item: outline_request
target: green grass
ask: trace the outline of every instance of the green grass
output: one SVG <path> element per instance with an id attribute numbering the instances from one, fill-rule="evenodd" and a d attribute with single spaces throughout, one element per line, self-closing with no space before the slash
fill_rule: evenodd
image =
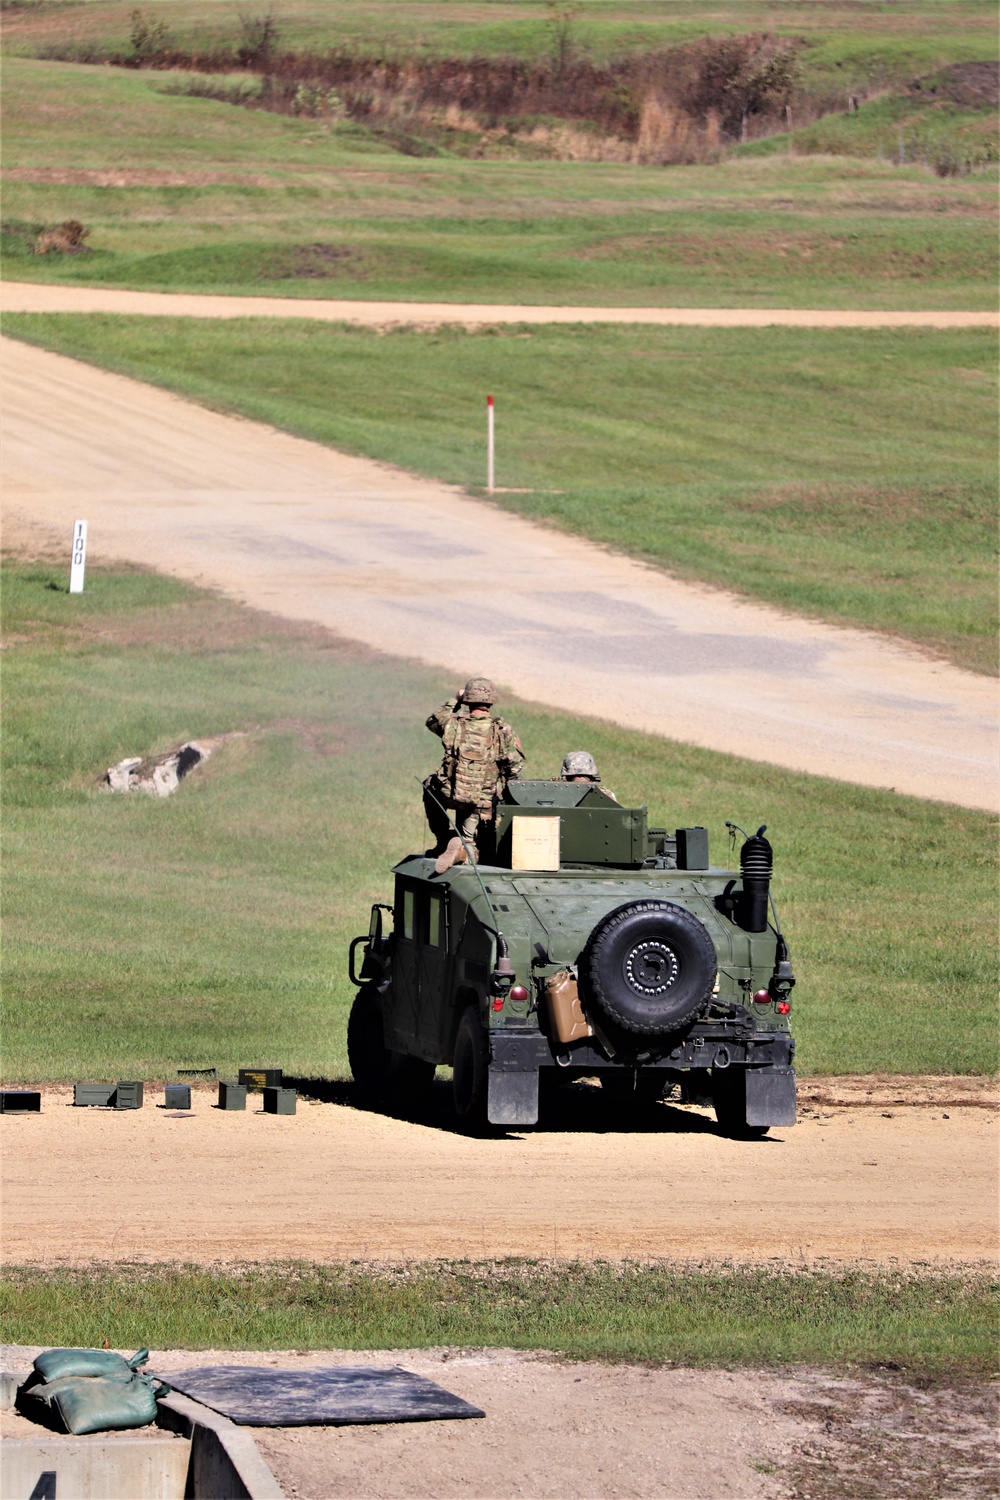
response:
<path id="1" fill-rule="evenodd" d="M 643 557 L 674 571 L 813 615 L 899 634 L 979 671 L 996 665 L 995 531 L 996 393 L 994 338 L 988 331 L 680 330 L 611 327 L 379 333 L 305 322 L 172 320 L 104 317 L 8 316 L 8 332 L 312 438 L 467 486 L 482 480 L 483 396 L 497 396 L 499 483 L 529 492 L 498 497 L 499 504 Z"/>
<path id="2" fill-rule="evenodd" d="M 180 1067 L 218 1067 L 222 1077 L 251 1057 L 279 1060 L 291 1076 L 346 1077 L 345 1025 L 352 992 L 345 973 L 347 941 L 367 927 L 369 903 L 391 894 L 390 865 L 425 842 L 416 778 L 435 764 L 435 744 L 422 721 L 453 685 L 421 667 L 347 647 L 320 631 L 281 623 L 153 574 L 90 570 L 84 595 L 64 593 L 65 568 L 12 564 L 4 579 L 3 1073 L 6 1080 L 168 1078 Z M 709 827 L 715 861 L 728 859 L 723 821 L 768 823 L 776 854 L 775 892 L 799 976 L 793 1013 L 802 1072 L 991 1072 L 995 1066 L 995 848 L 988 816 L 828 781 L 662 741 L 514 701 L 503 705 L 525 742 L 532 774 L 554 775 L 568 746 L 588 746 L 623 802 L 647 802 L 658 824 Z M 105 769 L 127 755 L 153 753 L 187 738 L 244 730 L 167 800 L 112 795 L 98 786 Z"/>
<path id="3" fill-rule="evenodd" d="M 870 77 L 929 70 L 945 61 L 990 56 L 995 44 L 995 9 L 983 0 L 912 0 L 887 6 L 880 0 L 811 0 L 784 0 L 778 4 L 749 0 L 715 0 L 694 9 L 680 0 L 585 0 L 573 36 L 579 52 L 601 59 L 628 49 L 670 45 L 708 34 L 764 30 L 807 40 L 811 73 L 825 81 L 843 75 Z M 297 51 L 341 47 L 397 55 L 542 57 L 552 48 L 544 0 L 350 0 L 284 0 L 273 8 L 281 29 L 281 47 Z M 47 47 L 91 46 L 99 56 L 127 47 L 133 0 L 90 0 L 85 6 L 23 2 L 7 11 L 4 46 L 7 53 L 33 55 Z M 151 0 L 142 10 L 169 25 L 173 44 L 181 48 L 232 46 L 238 37 L 237 19 L 229 0 Z M 268 7 L 249 7 L 258 15 Z"/>
<path id="4" fill-rule="evenodd" d="M 6 1340 L 23 1344 L 165 1348 L 352 1349 L 491 1346 L 557 1351 L 573 1358 L 663 1362 L 683 1366 L 822 1364 L 835 1367 L 893 1367 L 923 1378 L 985 1377 L 995 1370 L 997 1303 L 995 1278 L 984 1272 L 944 1274 L 919 1270 L 787 1270 L 776 1267 L 685 1268 L 504 1262 L 482 1264 L 455 1262 L 381 1269 L 283 1264 L 245 1268 L 236 1273 L 186 1267 L 129 1265 L 106 1271 L 56 1271 L 11 1267 L 0 1290 L 0 1311 Z"/>
<path id="5" fill-rule="evenodd" d="M 945 177 L 998 162 L 996 110 L 988 106 L 976 109 L 964 108 L 929 93 L 890 94 L 865 101 L 857 112 L 829 114 L 789 134 L 768 137 L 739 148 L 741 157 L 757 157 L 790 151 L 860 158 L 869 157 L 900 166 L 919 163 Z"/>
<path id="6" fill-rule="evenodd" d="M 923 166 L 805 156 L 738 154 L 718 166 L 659 168 L 587 161 L 470 160 L 451 154 L 414 159 L 359 125 L 327 130 L 316 122 L 164 93 L 172 76 L 11 59 L 4 66 L 4 218 L 27 225 L 51 225 L 73 217 L 90 227 L 89 254 L 34 256 L 31 235 L 7 239 L 3 272 L 8 278 L 177 290 L 569 304 L 993 308 L 996 277 L 995 187 L 989 172 L 945 181 Z"/>

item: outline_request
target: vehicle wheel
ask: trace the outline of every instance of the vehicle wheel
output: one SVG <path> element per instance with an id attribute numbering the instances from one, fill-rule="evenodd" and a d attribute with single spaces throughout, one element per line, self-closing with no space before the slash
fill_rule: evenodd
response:
<path id="1" fill-rule="evenodd" d="M 712 1072 L 712 1099 L 717 1121 L 723 1134 L 732 1139 L 752 1140 L 763 1138 L 768 1133 L 769 1126 L 751 1126 L 746 1123 L 746 1072 L 742 1067 Z"/>
<path id="2" fill-rule="evenodd" d="M 476 1005 L 469 1005 L 462 1015 L 457 1032 L 453 1064 L 453 1090 L 456 1115 L 463 1128 L 476 1131 L 485 1128 L 487 1117 L 489 1058 L 487 1037 Z"/>
<path id="3" fill-rule="evenodd" d="M 665 901 L 648 900 L 621 906 L 600 920 L 589 939 L 582 966 L 589 994 L 607 1017 L 630 1031 L 644 1034 L 669 1032 L 691 1020 L 711 996 L 717 970 L 717 958 L 713 942 L 703 924 L 685 909 Z"/>
<path id="4" fill-rule="evenodd" d="M 354 1079 L 362 1096 L 370 1101 L 380 1099 L 384 1093 L 393 1054 L 385 1047 L 381 998 L 376 985 L 366 985 L 360 988 L 353 1003 L 348 1022 L 347 1043 L 349 1065 Z"/>
<path id="5" fill-rule="evenodd" d="M 388 1054 L 388 1065 L 384 1091 L 387 1100 L 402 1107 L 411 1107 L 420 1103 L 429 1091 L 437 1069 L 434 1064 L 421 1058 L 391 1050 Z"/>

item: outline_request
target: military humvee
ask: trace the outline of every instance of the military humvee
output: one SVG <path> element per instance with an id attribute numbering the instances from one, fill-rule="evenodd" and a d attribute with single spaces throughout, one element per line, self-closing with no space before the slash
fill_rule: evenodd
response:
<path id="1" fill-rule="evenodd" d="M 788 1020 L 793 977 L 784 937 L 768 917 L 772 854 L 763 829 L 743 840 L 739 871 L 710 865 L 705 828 L 650 829 L 645 808 L 622 808 L 592 784 L 543 781 L 510 782 L 497 809 L 495 853 L 488 864 L 457 864 L 438 876 L 433 858 L 412 854 L 395 866 L 394 903 L 373 905 L 369 932 L 351 942 L 348 973 L 358 988 L 347 1031 L 353 1077 L 364 1093 L 389 1104 L 410 1101 L 430 1084 L 438 1064 L 452 1064 L 455 1112 L 467 1128 L 534 1125 L 539 1117 L 539 1079 L 596 1077 L 623 1102 L 657 1099 L 668 1084 L 680 1084 L 686 1098 L 712 1102 L 724 1132 L 746 1138 L 795 1121 L 794 1045 Z"/>

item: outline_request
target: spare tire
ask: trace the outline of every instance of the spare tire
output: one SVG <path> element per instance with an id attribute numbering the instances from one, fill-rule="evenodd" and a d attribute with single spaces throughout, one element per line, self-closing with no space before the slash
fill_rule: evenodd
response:
<path id="1" fill-rule="evenodd" d="M 686 909 L 666 901 L 648 900 L 625 904 L 602 918 L 592 933 L 580 964 L 589 995 L 608 1018 L 632 1032 L 648 1034 L 669 1032 L 691 1020 L 712 995 L 717 971 L 716 949 L 704 925 Z"/>

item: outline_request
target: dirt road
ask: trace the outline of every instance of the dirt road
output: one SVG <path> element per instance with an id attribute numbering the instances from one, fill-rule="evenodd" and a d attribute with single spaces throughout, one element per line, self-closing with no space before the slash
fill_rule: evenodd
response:
<path id="1" fill-rule="evenodd" d="M 98 312 L 148 316 L 245 317 L 293 317 L 377 327 L 403 323 L 463 325 L 601 323 L 712 327 L 772 327 L 884 329 L 906 327 L 946 329 L 999 326 L 998 314 L 987 311 L 885 311 L 723 308 L 593 307 L 411 302 L 161 293 L 38 284 L 5 283 L 0 288 L 0 312 Z"/>
<path id="2" fill-rule="evenodd" d="M 751 1144 L 721 1138 L 708 1111 L 658 1104 L 630 1127 L 609 1111 L 597 1088 L 576 1088 L 546 1130 L 480 1142 L 453 1133 L 447 1108 L 431 1109 L 424 1124 L 366 1113 L 343 1104 L 300 1101 L 295 1117 L 264 1116 L 252 1097 L 246 1114 L 219 1111 L 210 1090 L 195 1091 L 190 1114 L 156 1108 L 157 1089 L 140 1112 L 74 1109 L 71 1090 L 46 1090 L 42 1115 L 2 1117 L 3 1256 L 11 1263 L 178 1260 L 206 1263 L 278 1258 L 392 1260 L 518 1256 L 573 1257 L 767 1258 L 799 1261 L 877 1259 L 967 1262 L 994 1257 L 997 1243 L 997 1133 L 992 1110 L 952 1102 L 949 1090 L 932 1105 L 805 1104 L 799 1124 Z M 267 1213 L 247 1218 L 249 1202 L 267 1204 Z"/>
<path id="3" fill-rule="evenodd" d="M 268 611 L 320 624 L 389 653 L 422 659 L 464 680 L 475 667 L 526 698 L 693 744 L 851 781 L 982 808 L 998 806 L 995 684 L 872 634 L 810 622 L 697 585 L 474 501 L 457 489 L 201 408 L 164 392 L 7 339 L 3 342 L 3 491 L 5 508 L 47 525 L 68 544 L 76 517 L 88 519 L 92 558 L 132 560 L 208 585 Z M 499 558 L 503 586 L 484 596 L 482 580 L 496 577 Z"/>

